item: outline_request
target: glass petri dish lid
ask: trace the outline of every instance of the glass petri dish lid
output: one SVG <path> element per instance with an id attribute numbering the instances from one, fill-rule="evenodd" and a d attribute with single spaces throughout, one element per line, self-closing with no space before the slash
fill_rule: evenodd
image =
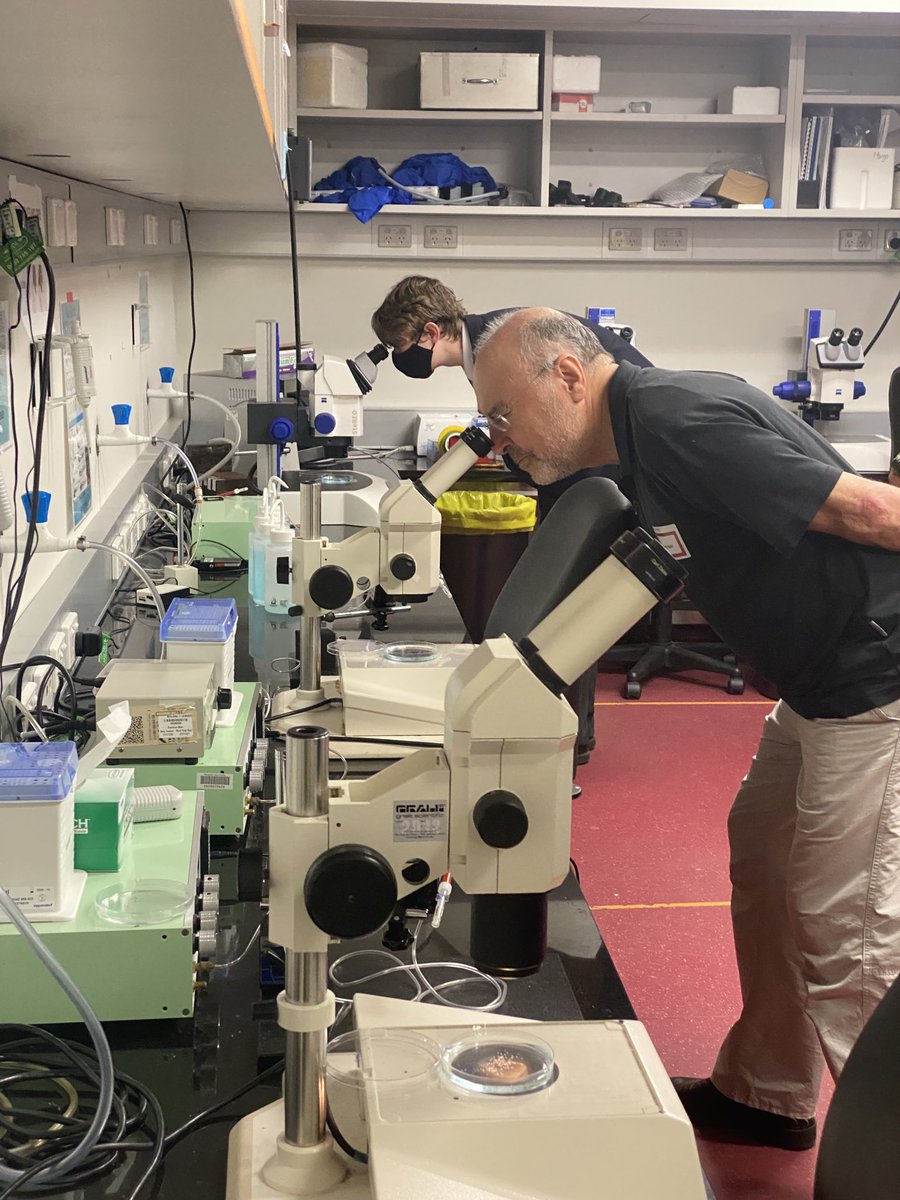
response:
<path id="1" fill-rule="evenodd" d="M 360 1089 L 369 1084 L 376 1084 L 381 1088 L 395 1088 L 400 1089 L 425 1083 L 436 1075 L 441 1053 L 440 1046 L 431 1039 L 414 1031 L 393 1029 L 365 1029 L 349 1032 L 335 1037 L 328 1043 L 326 1051 L 326 1075 L 328 1083 Z"/>
<path id="2" fill-rule="evenodd" d="M 437 644 L 426 642 L 397 642 L 384 645 L 383 650 L 383 657 L 385 661 L 397 664 L 416 665 L 435 663 L 441 659 L 442 654 Z"/>
<path id="3" fill-rule="evenodd" d="M 441 1072 L 444 1079 L 455 1087 L 469 1092 L 487 1095 L 520 1095 L 539 1091 L 551 1086 L 557 1075 L 554 1052 L 548 1044 L 529 1032 L 484 1027 L 446 1047 L 441 1055 Z"/>
<path id="4" fill-rule="evenodd" d="M 95 898 L 95 908 L 100 919 L 107 923 L 119 926 L 142 926 L 167 923 L 176 920 L 186 912 L 194 900 L 194 890 L 178 880 L 148 878 L 139 880 L 120 881 L 100 891 Z"/>

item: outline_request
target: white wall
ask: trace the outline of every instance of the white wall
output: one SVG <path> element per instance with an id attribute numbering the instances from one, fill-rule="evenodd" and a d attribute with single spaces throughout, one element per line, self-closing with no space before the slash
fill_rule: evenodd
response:
<path id="1" fill-rule="evenodd" d="M 857 323 L 871 336 L 900 286 L 900 270 L 887 266 L 798 265 L 580 264 L 469 262 L 445 263 L 318 259 L 301 263 L 302 336 L 330 354 L 352 355 L 374 343 L 369 318 L 391 286 L 410 270 L 438 276 L 456 292 L 469 311 L 480 312 L 504 306 L 544 304 L 583 314 L 587 305 L 615 306 L 619 317 L 636 328 L 638 346 L 660 366 L 733 371 L 767 391 L 799 362 L 801 323 L 805 306 L 833 307 L 845 329 Z M 291 283 L 288 258 L 202 255 L 197 260 L 198 346 L 194 364 L 201 369 L 220 369 L 223 347 L 253 342 L 256 318 L 278 318 L 287 337 L 292 331 Z M 389 407 L 439 407 L 472 401 L 471 392 L 461 370 L 442 370 L 426 383 L 406 379 L 385 363 L 368 404 Z M 870 394 L 858 407 L 885 412 L 888 379 L 899 361 L 900 317 L 897 313 L 862 372 Z M 179 365 L 185 362 L 189 322 L 183 293 L 178 293 Z"/>
<path id="2" fill-rule="evenodd" d="M 57 297 L 64 300 L 68 292 L 80 300 L 83 331 L 90 336 L 94 354 L 97 394 L 89 409 L 88 419 L 91 429 L 98 424 L 105 431 L 112 428 L 111 404 L 128 402 L 134 406 L 132 427 L 143 433 L 156 432 L 169 415 L 167 402 L 145 402 L 146 383 L 158 380 L 157 365 L 174 362 L 176 337 L 175 324 L 175 295 L 187 276 L 183 266 L 174 259 L 160 258 L 78 267 L 56 267 Z M 20 496 L 32 461 L 28 432 L 29 333 L 26 321 L 13 335 L 13 360 L 16 411 L 20 438 L 19 475 L 16 503 L 22 514 Z M 95 513 L 119 483 L 128 476 L 138 456 L 137 448 L 103 448 L 94 463 Z M 150 273 L 151 347 L 143 352 L 132 344 L 132 305 L 138 301 L 138 273 L 144 270 Z M 58 532 L 64 499 L 65 479 L 48 467 L 63 452 L 58 443 L 47 447 L 42 489 L 53 492 L 54 527 Z M 45 587 L 63 555 L 36 555 L 29 572 L 23 607 Z M 11 443 L 0 451 L 0 468 L 12 495 L 14 484 L 14 451 Z M 15 318 L 16 290 L 12 280 L 0 273 L 0 300 L 9 300 L 11 320 Z M 9 569 L 0 566 L 3 590 Z M 43 324 L 34 334 L 43 333 Z"/>

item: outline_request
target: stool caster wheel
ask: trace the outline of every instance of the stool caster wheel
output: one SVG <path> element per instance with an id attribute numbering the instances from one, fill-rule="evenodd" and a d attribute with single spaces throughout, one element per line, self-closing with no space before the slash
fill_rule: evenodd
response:
<path id="1" fill-rule="evenodd" d="M 728 679 L 726 686 L 726 690 L 729 694 L 740 695 L 744 694 L 744 681 L 741 675 L 735 675 Z"/>
<path id="2" fill-rule="evenodd" d="M 635 700 L 640 699 L 642 691 L 641 683 L 637 681 L 627 680 L 622 689 L 622 694 L 625 699 L 630 700 Z"/>

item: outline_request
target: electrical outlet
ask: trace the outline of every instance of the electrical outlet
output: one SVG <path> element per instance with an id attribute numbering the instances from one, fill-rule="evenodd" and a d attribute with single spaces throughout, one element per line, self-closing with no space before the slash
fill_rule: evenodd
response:
<path id="1" fill-rule="evenodd" d="M 23 706 L 30 711 L 33 711 L 36 705 L 39 688 L 39 683 L 32 681 L 22 683 L 21 696 Z"/>
<path id="2" fill-rule="evenodd" d="M 665 226 L 654 229 L 654 238 L 653 247 L 654 251 L 671 252 L 687 252 L 690 248 L 690 231 L 686 228 L 676 228 Z"/>
<path id="3" fill-rule="evenodd" d="M 874 250 L 874 230 L 859 228 L 857 229 L 840 229 L 838 237 L 838 251 L 843 252 L 869 252 Z"/>
<path id="4" fill-rule="evenodd" d="M 377 228 L 377 244 L 379 248 L 388 249 L 410 249 L 412 245 L 412 225 L 400 224 L 380 224 Z"/>
<path id="5" fill-rule="evenodd" d="M 608 239 L 608 247 L 610 251 L 638 251 L 642 250 L 643 233 L 639 227 L 625 227 L 623 228 L 610 228 Z"/>
<path id="6" fill-rule="evenodd" d="M 425 225 L 423 247 L 430 249 L 434 248 L 441 249 L 458 249 L 458 227 L 454 225 Z"/>
<path id="7" fill-rule="evenodd" d="M 896 253 L 900 252 L 900 230 L 888 230 L 885 235 L 885 250 L 890 253 Z"/>

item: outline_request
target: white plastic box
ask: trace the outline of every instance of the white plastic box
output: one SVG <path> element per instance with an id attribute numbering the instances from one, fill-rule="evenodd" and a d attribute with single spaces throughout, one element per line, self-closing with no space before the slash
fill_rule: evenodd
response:
<path id="1" fill-rule="evenodd" d="M 160 626 L 160 640 L 165 644 L 167 661 L 183 663 L 210 663 L 215 669 L 215 688 L 233 689 L 235 672 L 234 655 L 237 608 L 234 600 L 203 597 L 173 599 Z"/>
<path id="2" fill-rule="evenodd" d="M 839 147 L 834 149 L 831 171 L 831 186 L 830 207 L 834 209 L 891 209 L 892 200 L 895 150 L 886 148 Z"/>
<path id="3" fill-rule="evenodd" d="M 717 102 L 717 112 L 738 115 L 778 115 L 780 106 L 780 88 L 771 86 L 735 86 L 719 94 Z"/>
<path id="4" fill-rule="evenodd" d="M 534 110 L 538 108 L 538 54 L 526 54 L 436 52 L 422 52 L 420 56 L 420 106 L 424 109 Z"/>
<path id="5" fill-rule="evenodd" d="M 73 742 L 0 744 L 0 884 L 23 913 L 33 920 L 67 920 L 75 915 L 86 877 L 84 873 L 74 869 L 74 795 L 78 753 Z"/>
<path id="6" fill-rule="evenodd" d="M 366 109 L 368 100 L 367 87 L 368 53 L 364 48 L 338 43 L 301 43 L 298 49 L 298 100 L 301 107 Z"/>
<path id="7" fill-rule="evenodd" d="M 582 93 L 595 95 L 600 92 L 601 57 L 588 55 L 580 56 L 558 55 L 554 54 L 552 68 L 552 83 L 551 90 L 554 95 L 569 93 Z"/>

